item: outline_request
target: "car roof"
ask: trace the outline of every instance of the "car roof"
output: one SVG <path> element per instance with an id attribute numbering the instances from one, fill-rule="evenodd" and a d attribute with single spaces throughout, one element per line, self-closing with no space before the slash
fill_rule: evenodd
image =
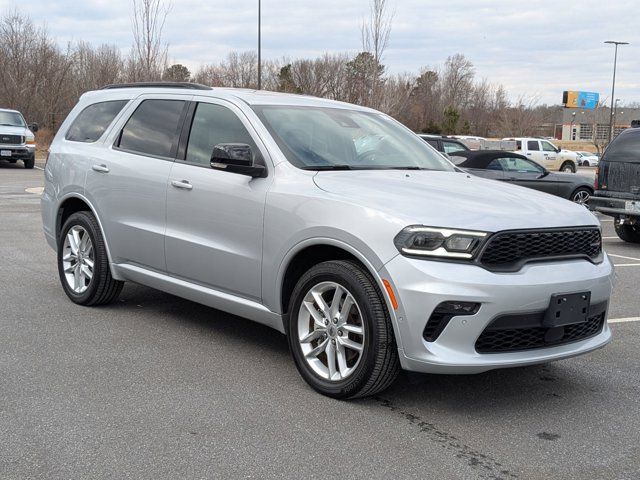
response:
<path id="1" fill-rule="evenodd" d="M 0 111 L 14 113 L 21 113 L 17 110 L 9 109 L 1 108 L 0 107 Z"/>
<path id="2" fill-rule="evenodd" d="M 516 153 L 500 150 L 471 150 L 467 151 L 456 152 L 451 156 L 466 158 L 463 162 L 457 164 L 458 166 L 470 168 L 484 168 L 492 161 L 497 158 L 518 158 L 527 159 L 527 157 Z"/>
<path id="3" fill-rule="evenodd" d="M 234 101 L 241 101 L 252 106 L 280 105 L 285 106 L 311 106 L 331 108 L 338 108 L 379 113 L 372 109 L 342 102 L 305 95 L 249 89 L 220 87 L 208 87 L 196 84 L 191 88 L 182 84 L 164 86 L 156 82 L 155 84 L 136 84 L 110 85 L 103 89 L 87 92 L 82 96 L 83 100 L 94 101 L 134 98 L 141 95 L 154 95 L 167 94 L 190 95 Z"/>

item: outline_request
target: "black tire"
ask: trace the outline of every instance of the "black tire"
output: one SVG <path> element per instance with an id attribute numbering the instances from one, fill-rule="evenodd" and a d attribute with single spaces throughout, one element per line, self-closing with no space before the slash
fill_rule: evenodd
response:
<path id="1" fill-rule="evenodd" d="M 570 173 L 575 173 L 576 171 L 576 166 L 574 162 L 570 161 L 566 161 L 561 165 L 560 170 L 561 172 L 568 171 L 572 172 Z"/>
<path id="2" fill-rule="evenodd" d="M 623 241 L 631 243 L 640 243 L 640 224 L 631 225 L 627 224 L 620 225 L 617 221 L 614 224 L 616 233 Z"/>
<path id="3" fill-rule="evenodd" d="M 58 242 L 58 269 L 61 283 L 66 294 L 74 303 L 87 306 L 94 306 L 107 304 L 113 302 L 117 297 L 122 289 L 124 282 L 113 279 L 111 275 L 105 243 L 98 223 L 94 215 L 87 211 L 81 211 L 71 215 L 63 225 Z M 93 276 L 86 291 L 81 294 L 75 293 L 68 284 L 64 274 L 62 255 L 65 236 L 70 229 L 77 225 L 83 227 L 88 233 L 92 243 L 95 255 Z"/>
<path id="4" fill-rule="evenodd" d="M 23 161 L 25 169 L 33 169 L 35 164 L 35 156 L 33 156 Z"/>
<path id="5" fill-rule="evenodd" d="M 318 392 L 330 397 L 340 399 L 355 398 L 373 395 L 389 387 L 398 375 L 400 368 L 398 353 L 390 317 L 383 295 L 371 275 L 358 262 L 348 261 L 327 261 L 314 266 L 301 277 L 295 287 L 290 300 L 287 330 L 289 346 L 298 371 L 307 383 Z M 302 301 L 311 288 L 322 282 L 327 281 L 338 283 L 351 292 L 360 309 L 365 333 L 364 346 L 360 360 L 355 370 L 343 380 L 333 381 L 322 378 L 313 371 L 304 358 L 299 341 L 297 316 Z"/>
<path id="6" fill-rule="evenodd" d="M 588 201 L 589 197 L 593 195 L 592 189 L 585 187 L 579 187 L 571 194 L 570 199 L 572 201 L 586 206 Z M 585 192 L 588 196 L 585 200 L 584 198 Z M 581 202 L 580 198 L 584 199 Z"/>

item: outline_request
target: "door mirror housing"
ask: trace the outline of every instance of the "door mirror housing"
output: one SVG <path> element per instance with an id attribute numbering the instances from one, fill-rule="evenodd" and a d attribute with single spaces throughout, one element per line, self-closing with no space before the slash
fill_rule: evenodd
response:
<path id="1" fill-rule="evenodd" d="M 39 125 L 36 123 L 32 123 L 28 125 L 29 130 L 34 133 L 34 134 L 38 132 L 39 128 Z"/>
<path id="2" fill-rule="evenodd" d="M 210 164 L 212 169 L 220 170 L 255 177 L 261 177 L 265 176 L 266 170 L 264 166 L 255 164 L 253 159 L 254 157 L 251 147 L 247 144 L 233 143 L 222 143 L 215 146 L 211 155 Z"/>

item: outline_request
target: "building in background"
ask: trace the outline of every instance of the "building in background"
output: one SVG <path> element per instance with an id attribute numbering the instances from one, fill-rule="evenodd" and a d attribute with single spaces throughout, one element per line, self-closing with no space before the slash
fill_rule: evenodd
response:
<path id="1" fill-rule="evenodd" d="M 593 110 L 587 110 L 571 108 L 565 108 L 562 112 L 562 125 L 556 125 L 555 138 L 565 141 L 594 141 L 594 133 L 595 135 L 595 140 L 604 141 L 608 140 L 610 112 L 610 107 L 600 107 Z M 640 108 L 628 108 L 620 106 L 614 110 L 614 137 L 623 130 L 630 127 L 633 120 L 640 120 Z"/>

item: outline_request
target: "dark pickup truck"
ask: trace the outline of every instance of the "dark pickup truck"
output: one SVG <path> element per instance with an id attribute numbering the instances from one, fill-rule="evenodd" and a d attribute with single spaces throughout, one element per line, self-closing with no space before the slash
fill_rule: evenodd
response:
<path id="1" fill-rule="evenodd" d="M 619 134 L 611 143 L 605 151 L 602 158 L 596 175 L 594 195 L 590 198 L 588 204 L 591 209 L 601 213 L 615 218 L 615 229 L 618 236 L 624 241 L 634 243 L 640 243 L 640 124 L 634 122 L 632 127 Z"/>

